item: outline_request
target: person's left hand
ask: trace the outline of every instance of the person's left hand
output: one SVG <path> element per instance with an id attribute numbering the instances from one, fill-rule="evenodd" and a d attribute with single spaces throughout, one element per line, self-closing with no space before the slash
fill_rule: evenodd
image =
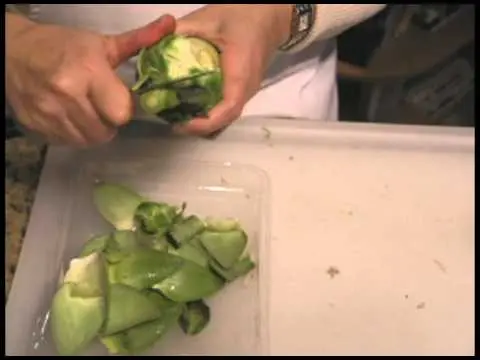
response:
<path id="1" fill-rule="evenodd" d="M 213 43 L 221 52 L 221 62 L 224 80 L 223 91 L 223 100 L 210 111 L 207 118 L 194 118 L 189 123 L 176 127 L 177 132 L 204 135 L 212 133 L 225 127 L 239 117 L 245 104 L 258 90 L 268 65 L 273 55 L 279 47 L 288 40 L 290 33 L 292 10 L 291 5 L 283 4 L 274 4 L 270 5 L 260 4 L 252 5 L 231 4 L 227 5 L 208 5 L 181 18 L 177 23 L 176 33 L 200 37 Z"/>

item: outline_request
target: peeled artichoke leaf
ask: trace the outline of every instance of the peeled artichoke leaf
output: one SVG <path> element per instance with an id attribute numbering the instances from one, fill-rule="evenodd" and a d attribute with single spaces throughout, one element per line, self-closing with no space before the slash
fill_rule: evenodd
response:
<path id="1" fill-rule="evenodd" d="M 204 231 L 199 237 L 200 241 L 207 251 L 223 268 L 228 269 L 232 267 L 234 263 L 238 260 L 245 250 L 247 243 L 247 237 L 244 231 L 240 230 L 231 230 L 233 231 L 220 232 Z"/>
<path id="2" fill-rule="evenodd" d="M 202 232 L 205 226 L 202 220 L 196 216 L 192 215 L 182 219 L 180 219 L 173 224 L 167 235 L 172 238 L 176 246 L 179 247 L 186 244 L 198 234 Z"/>
<path id="3" fill-rule="evenodd" d="M 206 229 L 210 231 L 219 232 L 224 232 L 236 230 L 242 230 L 239 223 L 236 219 L 228 218 L 224 219 L 220 219 L 212 217 L 209 217 L 205 218 Z"/>
<path id="4" fill-rule="evenodd" d="M 95 186 L 94 191 L 94 202 L 97 209 L 104 219 L 114 226 L 118 230 L 131 230 L 134 226 L 134 217 L 135 211 L 139 205 L 143 202 L 143 198 L 138 194 L 126 187 L 121 185 L 105 183 L 100 183 Z"/>
<path id="5" fill-rule="evenodd" d="M 127 355 L 129 352 L 126 345 L 125 332 L 121 332 L 116 334 L 100 337 L 100 341 L 108 350 L 109 354 L 114 355 L 118 355 L 122 354 Z"/>
<path id="6" fill-rule="evenodd" d="M 161 230 L 154 234 L 148 234 L 144 232 L 139 228 L 136 232 L 137 240 L 140 246 L 159 251 L 163 251 L 168 249 L 168 243 L 166 239 L 165 233 L 167 229 Z"/>
<path id="7" fill-rule="evenodd" d="M 164 336 L 175 323 L 179 317 L 183 308 L 183 304 L 176 303 L 167 299 L 157 292 L 153 291 L 147 291 L 143 293 L 153 302 L 154 302 L 161 312 L 161 314 L 158 319 L 135 326 L 122 332 L 100 338 L 101 342 L 106 346 L 110 354 L 117 354 L 132 355 L 142 353 L 155 344 L 160 338 Z"/>
<path id="8" fill-rule="evenodd" d="M 249 255 L 243 257 L 239 260 L 229 269 L 225 269 L 219 264 L 214 260 L 210 260 L 209 264 L 213 271 L 227 281 L 231 282 L 238 278 L 246 275 L 255 268 L 256 265 L 251 259 Z"/>
<path id="9" fill-rule="evenodd" d="M 101 235 L 96 235 L 94 236 L 86 242 L 80 253 L 79 257 L 84 257 L 96 252 L 101 252 L 106 248 L 108 240 L 110 239 L 111 235 L 109 234 L 105 234 Z"/>
<path id="10" fill-rule="evenodd" d="M 149 288 L 155 284 L 162 281 L 172 275 L 184 265 L 185 260 L 178 256 L 165 252 L 148 249 L 142 249 L 140 248 L 131 252 L 117 263 L 110 266 L 109 270 L 110 276 L 109 278 L 112 283 L 117 283 L 129 286 L 136 289 L 145 289 Z"/>
<path id="11" fill-rule="evenodd" d="M 128 286 L 121 284 L 112 284 L 109 289 L 109 294 L 107 302 L 107 313 L 102 334 L 109 335 L 126 330 L 134 326 L 159 318 L 161 314 L 159 307 L 152 299 L 142 292 Z"/>
<path id="12" fill-rule="evenodd" d="M 213 295 L 223 287 L 224 283 L 219 277 L 207 269 L 191 261 L 185 260 L 184 265 L 175 273 L 152 287 L 154 289 L 158 290 L 166 297 L 174 301 L 183 303 L 209 297 Z"/>
<path id="13" fill-rule="evenodd" d="M 178 207 L 169 205 L 169 204 L 150 201 L 145 201 L 138 205 L 138 206 L 135 210 L 134 215 L 135 221 L 139 223 L 141 229 L 145 232 L 151 234 L 156 233 L 160 229 L 168 228 L 172 225 L 177 216 L 179 211 Z"/>
<path id="14" fill-rule="evenodd" d="M 135 249 L 139 248 L 141 246 L 138 242 L 136 233 L 130 230 L 118 230 L 113 232 L 112 236 L 108 239 L 104 252 L 108 262 L 111 263 L 116 263 L 122 259 Z"/>
<path id="15" fill-rule="evenodd" d="M 182 245 L 179 249 L 169 248 L 168 250 L 170 253 L 178 256 L 182 258 L 193 262 L 205 268 L 208 268 L 209 260 L 208 255 L 203 252 L 195 246 L 188 243 L 189 244 Z"/>
<path id="16" fill-rule="evenodd" d="M 94 339 L 100 331 L 105 315 L 105 306 L 103 297 L 94 297 L 84 298 L 71 295 L 76 284 L 66 283 L 58 290 L 54 297 L 51 310 L 51 329 L 53 340 L 59 354 L 63 356 L 72 355 L 76 355 L 83 351 Z"/>
<path id="17" fill-rule="evenodd" d="M 69 283 L 75 285 L 69 289 L 72 291 L 72 296 L 89 297 L 103 296 L 106 277 L 106 269 L 104 259 L 102 253 L 93 253 L 85 257 L 72 259 L 68 269 L 63 280 L 63 283 Z"/>
<path id="18" fill-rule="evenodd" d="M 195 335 L 203 331 L 208 324 L 210 320 L 210 307 L 201 300 L 193 302 L 187 303 L 181 315 L 179 320 L 179 324 L 184 333 L 188 335 Z"/>

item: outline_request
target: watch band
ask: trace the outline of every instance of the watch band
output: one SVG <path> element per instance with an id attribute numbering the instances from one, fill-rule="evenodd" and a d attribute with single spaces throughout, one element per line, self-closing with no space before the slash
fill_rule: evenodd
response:
<path id="1" fill-rule="evenodd" d="M 291 32 L 289 40 L 284 44 L 280 48 L 281 51 L 286 51 L 292 48 L 296 45 L 303 41 L 310 33 L 312 29 L 315 22 L 316 8 L 316 4 L 294 4 L 293 6 L 292 13 Z"/>

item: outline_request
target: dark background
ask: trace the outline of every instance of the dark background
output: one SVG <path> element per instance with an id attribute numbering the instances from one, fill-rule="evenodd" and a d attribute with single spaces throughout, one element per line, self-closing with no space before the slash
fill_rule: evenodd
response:
<path id="1" fill-rule="evenodd" d="M 474 110 L 475 42 L 475 6 L 467 4 L 423 4 L 421 5 L 388 5 L 386 9 L 374 17 L 342 34 L 338 40 L 339 61 L 338 67 L 340 102 L 340 118 L 345 121 L 364 121 L 371 122 L 466 126 L 475 126 Z"/>

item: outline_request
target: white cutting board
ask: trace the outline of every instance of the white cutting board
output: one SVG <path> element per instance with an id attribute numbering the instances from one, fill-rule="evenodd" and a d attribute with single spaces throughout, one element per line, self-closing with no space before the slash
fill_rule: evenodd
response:
<path id="1" fill-rule="evenodd" d="M 36 316 L 30 309 L 40 290 L 32 284 L 46 265 L 36 238 L 44 229 L 62 225 L 45 220 L 56 210 L 71 176 L 68 167 L 82 166 L 82 161 L 144 156 L 171 160 L 188 158 L 222 165 L 249 166 L 265 176 L 266 186 L 261 188 L 265 205 L 262 209 L 262 230 L 259 236 L 261 270 L 259 277 L 262 317 L 261 347 L 250 350 L 273 355 L 474 355 L 474 129 L 344 124 L 320 124 L 301 120 L 245 119 L 214 140 L 159 138 L 150 127 L 144 134 L 121 140 L 104 148 L 79 155 L 74 150 L 50 149 L 38 192 L 17 273 L 7 306 L 7 354 L 30 354 L 24 329 Z M 201 173 L 203 169 L 193 166 L 188 171 Z M 204 345 L 205 349 L 216 347 L 213 342 Z"/>

